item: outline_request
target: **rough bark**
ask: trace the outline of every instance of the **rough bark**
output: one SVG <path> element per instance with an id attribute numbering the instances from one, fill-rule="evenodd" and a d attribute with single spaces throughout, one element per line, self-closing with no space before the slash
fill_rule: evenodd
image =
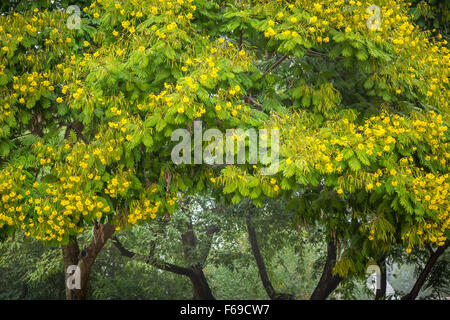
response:
<path id="1" fill-rule="evenodd" d="M 62 246 L 65 272 L 70 265 L 77 265 L 80 269 L 81 289 L 69 289 L 66 282 L 66 299 L 69 300 L 86 300 L 88 297 L 88 282 L 91 270 L 97 256 L 107 242 L 109 238 L 111 238 L 114 232 L 114 227 L 108 224 L 97 224 L 94 228 L 94 237 L 88 247 L 81 251 L 80 250 L 76 239 L 72 240 L 68 245 Z M 69 275 L 66 273 L 66 281 Z"/>
<path id="2" fill-rule="evenodd" d="M 336 246 L 335 242 L 332 240 L 328 242 L 327 249 L 327 257 L 325 265 L 320 280 L 310 298 L 312 300 L 325 300 L 337 287 L 343 278 L 338 275 L 334 275 L 332 271 L 336 263 L 336 259 L 337 253 Z"/>
<path id="3" fill-rule="evenodd" d="M 415 300 L 417 297 L 420 291 L 432 269 L 438 259 L 442 254 L 447 249 L 450 244 L 450 242 L 448 239 L 444 245 L 445 246 L 441 246 L 433 252 L 430 248 L 432 253 L 428 261 L 419 276 L 410 292 L 406 295 L 402 297 L 402 300 Z"/>
<path id="4" fill-rule="evenodd" d="M 290 300 L 294 298 L 293 294 L 285 293 L 280 293 L 275 291 L 269 278 L 266 268 L 265 263 L 260 251 L 259 246 L 257 239 L 255 230 L 251 216 L 251 213 L 247 217 L 247 229 L 251 246 L 252 252 L 255 259 L 260 277 L 264 288 L 270 299 L 275 300 Z"/>

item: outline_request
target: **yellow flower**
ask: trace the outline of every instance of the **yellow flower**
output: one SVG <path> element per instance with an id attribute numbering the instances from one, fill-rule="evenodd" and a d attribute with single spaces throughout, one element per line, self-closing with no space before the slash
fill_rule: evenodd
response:
<path id="1" fill-rule="evenodd" d="M 56 102 L 60 103 L 63 102 L 63 99 L 60 97 L 59 96 L 56 100 Z"/>
<path id="2" fill-rule="evenodd" d="M 97 12 L 93 14 L 93 17 L 97 19 L 98 17 L 99 19 L 99 12 L 98 14 Z"/>
<path id="3" fill-rule="evenodd" d="M 343 189 L 341 188 L 340 187 L 337 191 L 338 194 L 342 194 L 343 193 Z"/>
<path id="4" fill-rule="evenodd" d="M 287 158 L 286 160 L 286 164 L 288 165 L 292 164 L 292 162 L 291 158 Z"/>
<path id="5" fill-rule="evenodd" d="M 408 247 L 409 248 L 405 248 L 407 249 L 405 250 L 407 254 L 410 254 L 412 251 L 412 249 Z"/>
<path id="6" fill-rule="evenodd" d="M 275 35 L 276 33 L 274 29 L 270 27 L 269 27 L 265 33 L 265 37 L 270 37 Z"/>
<path id="7" fill-rule="evenodd" d="M 183 107 L 179 107 L 181 108 L 178 108 L 178 112 L 179 114 L 183 114 L 184 112 L 185 111 Z"/>

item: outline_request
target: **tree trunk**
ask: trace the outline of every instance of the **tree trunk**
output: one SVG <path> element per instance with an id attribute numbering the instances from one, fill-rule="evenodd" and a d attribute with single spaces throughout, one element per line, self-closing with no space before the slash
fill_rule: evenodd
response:
<path id="1" fill-rule="evenodd" d="M 450 244 L 450 240 L 447 240 L 444 246 L 438 247 L 438 249 L 434 252 L 433 252 L 424 268 L 418 278 L 416 282 L 410 292 L 401 299 L 403 300 L 415 300 L 417 297 L 428 276 L 430 273 L 432 268 L 440 256 L 447 248 Z"/>
<path id="2" fill-rule="evenodd" d="M 328 242 L 327 251 L 327 259 L 320 280 L 310 298 L 312 300 L 324 300 L 336 289 L 339 284 L 343 279 L 338 275 L 334 275 L 332 271 L 336 263 L 336 256 L 337 254 L 336 245 L 333 240 Z"/>
<path id="3" fill-rule="evenodd" d="M 76 238 L 67 245 L 63 246 L 62 245 L 65 273 L 70 265 L 76 265 L 80 270 L 80 279 L 81 289 L 69 289 L 67 285 L 67 280 L 70 275 L 66 273 L 66 300 L 87 300 L 88 296 L 88 282 L 92 266 L 93 265 L 98 254 L 106 243 L 109 238 L 114 234 L 114 227 L 107 224 L 99 224 L 94 227 L 94 237 L 88 247 L 80 252 L 80 250 Z"/>
<path id="4" fill-rule="evenodd" d="M 23 283 L 21 289 L 20 296 L 19 294 L 18 300 L 24 300 L 26 297 L 28 293 L 28 287 L 26 283 Z"/>
<path id="5" fill-rule="evenodd" d="M 189 268 L 188 276 L 193 286 L 194 295 L 193 300 L 216 300 L 212 293 L 206 278 L 200 265 L 196 265 Z"/>
<path id="6" fill-rule="evenodd" d="M 194 231 L 191 217 L 188 213 L 184 213 L 188 216 L 189 220 L 186 225 L 187 229 L 182 233 L 181 238 L 183 246 L 185 264 L 189 265 L 187 275 L 192 283 L 194 292 L 193 299 L 198 300 L 215 300 L 203 271 L 200 261 L 202 262 L 206 261 L 207 255 L 209 253 L 209 249 L 200 257 L 202 255 L 199 249 L 197 237 Z M 207 232 L 212 238 L 213 230 L 211 233 Z"/>
<path id="7" fill-rule="evenodd" d="M 84 290 L 70 290 L 67 285 L 67 282 L 69 275 L 67 272 L 68 267 L 72 265 L 78 265 L 79 255 L 80 257 L 80 252 L 78 244 L 76 238 L 67 245 L 62 246 L 64 265 L 65 278 L 65 282 L 66 300 L 83 300 L 83 296 L 87 296 L 87 287 L 85 292 L 80 292 Z M 82 285 L 80 289 L 85 289 Z"/>
<path id="8" fill-rule="evenodd" d="M 381 277 L 380 281 L 381 281 L 380 285 L 380 289 L 376 288 L 376 293 L 375 300 L 382 300 L 386 299 L 387 276 L 386 263 L 385 258 L 378 260 L 378 264 L 380 268 L 381 273 Z"/>

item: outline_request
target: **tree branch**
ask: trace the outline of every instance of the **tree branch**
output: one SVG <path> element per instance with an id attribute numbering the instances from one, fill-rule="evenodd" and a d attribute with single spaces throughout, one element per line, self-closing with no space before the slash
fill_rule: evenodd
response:
<path id="1" fill-rule="evenodd" d="M 125 248 L 123 245 L 115 235 L 112 239 L 113 244 L 114 244 L 119 251 L 121 255 L 126 257 L 129 258 L 133 258 L 135 255 L 135 253 Z"/>
<path id="2" fill-rule="evenodd" d="M 143 260 L 147 263 L 159 269 L 177 274 L 181 275 L 190 276 L 190 271 L 189 269 L 162 261 L 158 261 L 158 260 L 152 257 L 143 257 Z M 137 254 L 125 248 L 116 236 L 112 238 L 114 244 L 121 254 L 123 256 L 130 258 L 137 256 Z"/>
<path id="3" fill-rule="evenodd" d="M 259 274 L 264 288 L 269 297 L 273 300 L 289 300 L 295 298 L 291 294 L 285 293 L 277 293 L 273 287 L 269 278 L 267 272 L 263 257 L 262 257 L 257 240 L 256 234 L 251 217 L 251 213 L 249 213 L 246 221 L 248 233 L 252 251 L 257 265 Z"/>
<path id="4" fill-rule="evenodd" d="M 260 110 L 261 112 L 262 108 L 262 105 L 255 100 L 254 98 L 249 95 L 245 95 L 243 98 L 245 99 L 243 100 L 250 104 L 256 107 L 256 109 Z"/>
<path id="5" fill-rule="evenodd" d="M 262 79 L 264 79 L 267 74 L 279 66 L 282 62 L 288 58 L 288 56 L 287 54 L 285 55 L 281 58 L 273 65 L 266 70 L 262 76 Z"/>
<path id="6" fill-rule="evenodd" d="M 444 246 L 440 246 L 433 254 L 432 253 L 427 263 L 418 278 L 410 292 L 406 295 L 402 297 L 402 300 L 415 300 L 417 297 L 429 274 L 430 274 L 431 270 L 440 256 L 447 248 L 450 244 L 450 240 L 447 240 Z"/>

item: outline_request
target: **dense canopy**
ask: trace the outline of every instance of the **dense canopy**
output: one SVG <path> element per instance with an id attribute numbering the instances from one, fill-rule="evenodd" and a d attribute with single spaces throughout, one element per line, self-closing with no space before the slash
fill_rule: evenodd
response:
<path id="1" fill-rule="evenodd" d="M 25 235 L 52 245 L 71 245 L 84 230 L 101 225 L 112 226 L 106 237 L 137 224 L 153 223 L 160 218 L 169 219 L 186 196 L 203 194 L 210 189 L 215 198 L 238 203 L 246 198 L 261 207 L 267 198 L 286 199 L 297 212 L 297 218 L 322 225 L 330 237 L 346 239 L 349 249 L 342 256 L 335 269 L 342 277 L 351 272 L 364 272 L 366 265 L 380 253 L 399 247 L 408 252 L 428 245 L 446 247 L 450 236 L 449 173 L 450 151 L 448 137 L 450 54 L 447 40 L 437 31 L 423 30 L 413 22 L 408 3 L 398 0 L 351 1 L 337 0 L 218 1 L 200 0 L 96 0 L 81 9 L 80 29 L 68 28 L 67 21 L 75 18 L 60 8 L 19 8 L 0 16 L 0 234 L 4 239 L 22 229 Z M 220 165 L 172 163 L 171 152 L 177 142 L 171 140 L 172 132 L 181 127 L 192 132 L 194 120 L 202 120 L 203 129 L 279 129 L 280 169 L 275 175 L 262 175 L 263 164 Z M 380 9 L 381 20 L 378 28 L 368 25 L 375 13 L 367 8 L 374 4 Z"/>

